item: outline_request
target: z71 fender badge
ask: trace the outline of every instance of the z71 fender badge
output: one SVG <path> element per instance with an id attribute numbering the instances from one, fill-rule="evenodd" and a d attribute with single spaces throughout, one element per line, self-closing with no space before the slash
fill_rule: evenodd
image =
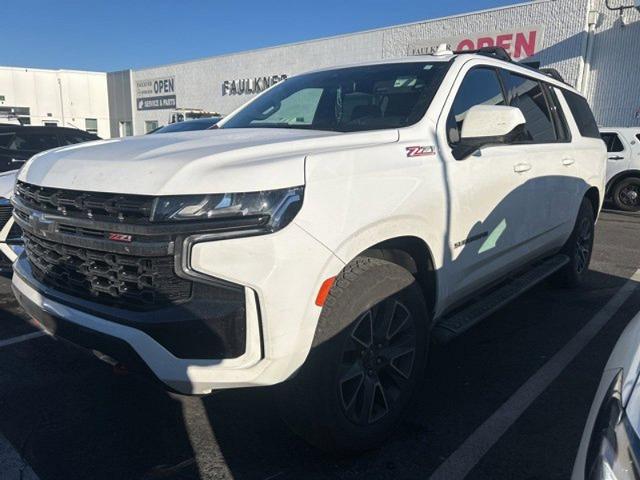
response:
<path id="1" fill-rule="evenodd" d="M 435 146 L 412 146 L 410 147 L 406 147 L 406 156 L 408 157 L 431 156 L 436 154 Z"/>

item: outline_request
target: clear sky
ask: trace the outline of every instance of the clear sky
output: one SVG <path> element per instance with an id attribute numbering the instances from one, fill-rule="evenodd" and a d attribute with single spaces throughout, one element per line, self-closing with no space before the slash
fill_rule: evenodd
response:
<path id="1" fill-rule="evenodd" d="M 0 65 L 13 66 L 110 71 L 151 66 L 347 33 L 518 3 L 522 0 L 207 0 L 4 0 L 0 9 L 2 24 L 0 35 Z"/>

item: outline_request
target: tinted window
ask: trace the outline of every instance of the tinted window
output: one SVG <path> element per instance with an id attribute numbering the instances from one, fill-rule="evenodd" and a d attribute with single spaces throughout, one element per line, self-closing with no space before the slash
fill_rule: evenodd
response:
<path id="1" fill-rule="evenodd" d="M 640 134 L 637 134 L 636 137 L 639 141 L 640 139 Z"/>
<path id="2" fill-rule="evenodd" d="M 454 145 L 459 142 L 463 123 L 467 113 L 470 108 L 477 105 L 504 105 L 505 101 L 501 85 L 495 70 L 487 68 L 477 68 L 469 71 L 465 77 L 457 93 L 453 104 L 447 119 L 447 131 L 449 142 Z"/>
<path id="3" fill-rule="evenodd" d="M 79 132 L 77 133 L 68 133 L 61 136 L 62 141 L 63 145 L 68 145 L 86 142 L 88 141 L 98 139 L 92 137 L 94 136 L 89 136 Z"/>
<path id="4" fill-rule="evenodd" d="M 20 133 L 16 133 L 11 144 L 7 147 L 12 150 L 21 151 L 25 150 L 28 151 L 39 152 L 58 147 L 59 145 L 57 136 L 54 134 L 42 134 Z"/>
<path id="5" fill-rule="evenodd" d="M 293 128 L 349 132 L 404 127 L 415 123 L 423 117 L 449 66 L 447 62 L 424 63 L 420 62 L 364 66 L 319 72 L 294 77 L 279 83 L 272 89 L 249 104 L 225 123 L 222 128 Z"/>
<path id="6" fill-rule="evenodd" d="M 522 112 L 526 120 L 526 124 L 521 137 L 518 141 L 533 143 L 551 143 L 557 140 L 554 124 L 552 118 L 551 112 L 547 103 L 546 97 L 539 81 L 531 79 L 509 72 L 505 72 L 505 83 L 510 105 L 519 108 Z"/>
<path id="7" fill-rule="evenodd" d="M 621 140 L 617 134 L 613 133 L 602 133 L 601 136 L 607 147 L 607 152 L 620 152 L 624 151 L 624 146 Z"/>
<path id="8" fill-rule="evenodd" d="M 570 108 L 582 136 L 593 138 L 600 138 L 600 133 L 592 111 L 588 104 L 587 100 L 583 97 L 567 90 L 563 90 L 562 92 Z"/>
<path id="9" fill-rule="evenodd" d="M 0 133 L 0 148 L 10 148 L 13 142 L 15 136 L 14 132 L 7 132 L 5 133 Z"/>
<path id="10" fill-rule="evenodd" d="M 551 85 L 542 83 L 544 89 L 546 93 L 553 116 L 557 136 L 559 141 L 571 141 L 571 133 L 566 118 L 565 114 L 557 96 L 555 88 Z"/>

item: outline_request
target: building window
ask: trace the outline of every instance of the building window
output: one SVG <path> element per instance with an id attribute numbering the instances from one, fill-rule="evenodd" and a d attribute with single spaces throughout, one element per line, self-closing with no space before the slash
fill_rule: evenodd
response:
<path id="1" fill-rule="evenodd" d="M 44 126 L 53 127 L 57 127 L 58 125 L 57 121 L 45 121 L 43 122 Z"/>
<path id="2" fill-rule="evenodd" d="M 157 120 L 152 120 L 150 121 L 145 121 L 145 133 L 148 133 L 158 128 L 159 124 Z"/>
<path id="3" fill-rule="evenodd" d="M 97 119 L 87 118 L 85 120 L 85 129 L 87 132 L 92 134 L 97 135 L 98 131 L 98 123 Z"/>
<path id="4" fill-rule="evenodd" d="M 132 122 L 130 121 L 121 121 L 120 124 L 120 137 L 132 136 L 133 135 L 133 131 Z"/>

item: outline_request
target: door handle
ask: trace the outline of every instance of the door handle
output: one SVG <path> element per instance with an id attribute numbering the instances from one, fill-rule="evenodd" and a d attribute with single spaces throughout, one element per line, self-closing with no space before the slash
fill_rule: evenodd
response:
<path id="1" fill-rule="evenodd" d="M 515 165 L 514 166 L 514 172 L 519 173 L 523 173 L 528 171 L 532 168 L 531 164 L 527 163 L 519 163 Z"/>
<path id="2" fill-rule="evenodd" d="M 613 156 L 608 158 L 610 159 L 608 160 L 622 160 L 625 158 L 621 156 Z"/>
<path id="3" fill-rule="evenodd" d="M 575 164 L 575 160 L 572 158 L 566 158 L 562 160 L 562 164 L 565 166 L 570 166 L 574 164 Z"/>
<path id="4" fill-rule="evenodd" d="M 26 161 L 27 160 L 19 159 L 11 158 L 11 163 L 25 163 Z"/>

